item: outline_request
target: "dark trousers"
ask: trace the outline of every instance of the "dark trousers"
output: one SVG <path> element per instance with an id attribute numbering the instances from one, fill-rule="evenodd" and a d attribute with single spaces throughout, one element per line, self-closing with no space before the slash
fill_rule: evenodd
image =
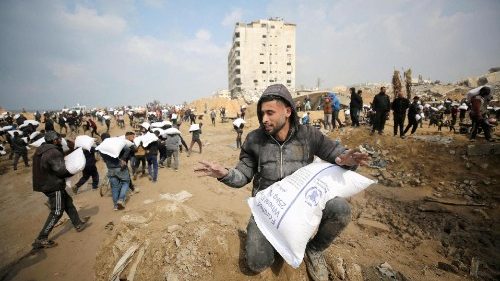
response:
<path id="1" fill-rule="evenodd" d="M 400 137 L 404 135 L 403 130 L 404 128 L 405 114 L 397 114 L 395 113 L 393 117 L 394 117 L 394 136 L 396 136 L 399 128 Z"/>
<path id="2" fill-rule="evenodd" d="M 328 248 L 333 241 L 348 224 L 351 219 L 351 210 L 349 205 L 345 199 L 338 197 L 329 200 L 326 204 L 318 230 L 315 236 L 309 242 L 307 247 L 316 251 L 322 251 Z M 274 263 L 275 250 L 271 244 L 262 233 L 257 226 L 252 215 L 249 221 L 247 228 L 247 236 L 245 245 L 246 249 L 246 262 L 249 269 L 255 272 L 261 272 Z"/>
<path id="3" fill-rule="evenodd" d="M 25 165 L 27 167 L 29 167 L 28 160 L 27 152 L 22 153 L 14 152 L 14 156 L 13 165 L 14 169 L 17 169 L 17 165 L 20 157 L 22 157 Z"/>
<path id="4" fill-rule="evenodd" d="M 98 188 L 99 180 L 99 175 L 96 166 L 92 166 L 92 167 L 84 169 L 82 172 L 82 176 L 78 182 L 76 184 L 77 189 L 87 182 L 90 177 L 92 177 L 92 187 L 93 189 L 97 189 Z"/>
<path id="5" fill-rule="evenodd" d="M 417 129 L 419 122 L 414 118 L 409 118 L 409 122 L 405 129 L 403 133 L 404 136 L 410 128 L 412 128 L 411 133 L 412 134 L 414 134 Z M 420 120 L 422 120 L 421 118 Z"/>
<path id="6" fill-rule="evenodd" d="M 215 125 L 215 118 L 211 118 L 211 120 L 214 127 Z"/>
<path id="7" fill-rule="evenodd" d="M 372 130 L 373 131 L 377 130 L 380 133 L 382 133 L 384 129 L 387 115 L 385 111 L 377 111 L 375 114 L 374 118 L 374 122 Z"/>
<path id="8" fill-rule="evenodd" d="M 332 125 L 334 129 L 336 128 L 336 124 L 338 121 L 339 127 L 340 129 L 343 125 L 339 118 L 339 111 L 337 110 L 333 110 L 332 121 Z"/>
<path id="9" fill-rule="evenodd" d="M 167 150 L 165 146 L 163 145 L 159 147 L 159 154 L 160 158 L 159 162 L 162 166 L 163 165 L 165 160 L 167 157 Z"/>
<path id="10" fill-rule="evenodd" d="M 97 131 L 97 128 L 95 127 L 91 127 L 91 136 L 93 137 L 95 133 L 97 136 L 100 136 Z"/>
<path id="11" fill-rule="evenodd" d="M 359 109 L 357 108 L 350 108 L 351 122 L 352 120 L 352 126 L 360 126 L 359 121 Z"/>
<path id="12" fill-rule="evenodd" d="M 486 140 L 490 140 L 491 138 L 491 134 L 490 129 L 491 129 L 489 125 L 485 119 L 472 118 L 473 122 L 472 130 L 471 134 L 470 139 L 475 139 L 479 129 L 480 126 L 484 132 L 484 135 Z"/>
<path id="13" fill-rule="evenodd" d="M 138 173 L 138 169 L 141 163 L 142 163 L 142 167 L 141 171 L 144 175 L 145 171 L 146 163 L 146 157 L 144 156 L 135 156 L 135 160 L 133 164 L 133 174 L 136 175 L 134 174 Z"/>
<path id="14" fill-rule="evenodd" d="M 50 212 L 48 217 L 41 231 L 38 236 L 38 239 L 47 239 L 50 233 L 56 224 L 62 216 L 64 212 L 66 212 L 74 226 L 81 224 L 82 222 L 74 205 L 71 197 L 64 189 L 59 191 L 43 193 L 48 197 L 50 208 Z"/>

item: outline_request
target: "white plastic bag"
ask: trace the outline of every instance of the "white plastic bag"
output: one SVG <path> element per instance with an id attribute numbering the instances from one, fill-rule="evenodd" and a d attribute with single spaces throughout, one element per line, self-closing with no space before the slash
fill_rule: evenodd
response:
<path id="1" fill-rule="evenodd" d="M 267 239 L 291 267 L 297 268 L 302 261 L 307 243 L 319 225 L 322 216 L 322 212 L 328 200 L 338 197 L 349 197 L 361 191 L 375 182 L 354 172 L 329 163 L 313 163 L 298 170 L 291 175 L 261 191 L 254 197 L 247 199 L 257 225 Z"/>
<path id="2" fill-rule="evenodd" d="M 92 147 L 95 143 L 95 139 L 89 136 L 85 135 L 80 135 L 75 138 L 75 148 L 78 147 L 80 147 L 88 151 L 90 151 Z"/>
<path id="3" fill-rule="evenodd" d="M 126 145 L 126 143 L 124 139 L 117 137 L 112 137 L 104 140 L 100 145 L 96 147 L 96 150 L 102 153 L 114 158 L 118 158 L 119 155 L 121 151 Z"/>
<path id="4" fill-rule="evenodd" d="M 66 169 L 73 175 L 78 173 L 82 171 L 85 167 L 86 161 L 82 148 L 78 148 L 68 155 L 64 157 Z"/>

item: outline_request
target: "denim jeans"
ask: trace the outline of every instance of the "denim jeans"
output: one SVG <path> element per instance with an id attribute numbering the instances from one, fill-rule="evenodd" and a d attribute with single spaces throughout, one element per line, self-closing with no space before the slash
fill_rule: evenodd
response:
<path id="1" fill-rule="evenodd" d="M 121 180 L 117 177 L 112 176 L 114 177 L 109 177 L 109 181 L 111 185 L 113 204 L 114 202 L 114 207 L 117 208 L 117 204 L 118 200 L 122 200 L 124 203 L 126 196 L 126 194 L 128 190 L 130 182 L 128 181 Z"/>
<path id="2" fill-rule="evenodd" d="M 309 242 L 307 247 L 316 251 L 322 251 L 328 248 L 333 241 L 348 224 L 351 219 L 351 210 L 349 205 L 345 199 L 340 197 L 329 200 L 326 204 L 318 230 L 315 236 Z M 275 249 L 258 228 L 252 215 L 249 221 L 247 228 L 247 236 L 245 244 L 246 250 L 246 262 L 249 269 L 255 272 L 260 272 L 271 266 L 274 262 Z"/>
<path id="3" fill-rule="evenodd" d="M 148 155 L 147 158 L 148 168 L 148 172 L 150 176 L 151 176 L 153 181 L 157 181 L 158 169 L 158 162 L 157 155 Z"/>

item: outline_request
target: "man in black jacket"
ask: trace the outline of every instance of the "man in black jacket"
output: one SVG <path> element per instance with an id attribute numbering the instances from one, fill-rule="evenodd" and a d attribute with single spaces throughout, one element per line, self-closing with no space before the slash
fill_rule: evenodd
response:
<path id="1" fill-rule="evenodd" d="M 350 113 L 353 127 L 358 127 L 360 126 L 359 121 L 359 113 L 363 106 L 363 101 L 361 95 L 362 91 L 360 89 L 356 94 L 356 91 L 354 87 L 350 89 L 351 94 L 350 109 Z"/>
<path id="2" fill-rule="evenodd" d="M 371 133 L 372 134 L 377 130 L 379 135 L 382 135 L 387 117 L 390 110 L 390 101 L 389 97 L 386 93 L 386 88 L 381 86 L 380 92 L 374 97 L 372 105 L 375 112 L 374 121 L 373 127 Z"/>
<path id="3" fill-rule="evenodd" d="M 411 127 L 412 129 L 410 134 L 414 134 L 418 126 L 417 113 L 418 115 L 420 111 L 418 102 L 420 97 L 416 96 L 415 96 L 412 103 L 409 107 L 408 114 L 408 120 L 409 122 L 403 133 L 403 138 L 405 137 L 404 136 Z"/>
<path id="4" fill-rule="evenodd" d="M 194 169 L 196 171 L 215 178 L 229 186 L 237 188 L 242 187 L 253 180 L 252 196 L 290 175 L 299 169 L 313 162 L 314 155 L 326 161 L 354 170 L 358 164 L 364 164 L 367 159 L 368 155 L 352 150 L 348 150 L 338 143 L 325 136 L 315 127 L 300 125 L 291 95 L 284 85 L 276 84 L 268 87 L 264 92 L 257 105 L 257 110 L 260 127 L 248 134 L 240 153 L 240 161 L 235 168 L 229 170 L 216 163 L 205 161 L 200 162 L 201 166 Z M 317 233 L 308 244 L 306 251 L 306 264 L 309 274 L 313 280 L 328 280 L 328 271 L 323 253 L 350 221 L 350 207 L 345 199 L 337 197 L 328 201 L 323 212 L 322 219 Z M 253 272 L 260 272 L 271 266 L 274 262 L 275 250 L 259 229 L 251 216 L 247 227 L 246 252 L 246 264 Z"/>
<path id="5" fill-rule="evenodd" d="M 408 109 L 409 105 L 410 104 L 408 99 L 404 97 L 402 93 L 400 91 L 397 96 L 393 101 L 391 105 L 391 109 L 393 110 L 394 126 L 394 136 L 397 136 L 398 128 L 399 128 L 400 137 L 404 139 L 403 127 L 404 129 L 404 123 L 406 115 L 406 110 Z"/>
<path id="6" fill-rule="evenodd" d="M 72 176 L 66 169 L 62 151 L 61 140 L 58 134 L 54 131 L 50 131 L 45 134 L 45 143 L 38 147 L 33 157 L 33 190 L 44 193 L 48 197 L 50 208 L 50 213 L 41 231 L 32 245 L 34 249 L 55 247 L 58 244 L 53 241 L 48 239 L 50 233 L 63 214 L 63 212 L 66 212 L 75 228 L 78 232 L 82 231 L 87 225 L 88 216 L 81 220 L 70 196 L 66 191 L 65 178 Z"/>

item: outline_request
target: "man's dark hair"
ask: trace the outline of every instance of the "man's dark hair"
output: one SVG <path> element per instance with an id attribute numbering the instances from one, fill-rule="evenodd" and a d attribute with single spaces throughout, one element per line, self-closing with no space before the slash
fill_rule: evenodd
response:
<path id="1" fill-rule="evenodd" d="M 352 94 L 356 93 L 356 91 L 354 87 L 352 87 L 351 86 L 350 91 Z"/>
<path id="2" fill-rule="evenodd" d="M 266 96 L 262 96 L 259 102 L 261 104 L 265 102 L 276 101 L 281 103 L 287 107 L 292 107 L 285 99 L 280 96 L 276 95 L 264 95 Z"/>
<path id="3" fill-rule="evenodd" d="M 125 136 L 135 135 L 135 133 L 130 131 L 126 132 Z"/>
<path id="4" fill-rule="evenodd" d="M 362 94 L 362 90 L 358 90 L 357 92 L 358 94 Z"/>
<path id="5" fill-rule="evenodd" d="M 110 134 L 108 133 L 102 133 L 101 136 L 101 140 L 103 141 L 108 138 L 110 138 Z"/>

